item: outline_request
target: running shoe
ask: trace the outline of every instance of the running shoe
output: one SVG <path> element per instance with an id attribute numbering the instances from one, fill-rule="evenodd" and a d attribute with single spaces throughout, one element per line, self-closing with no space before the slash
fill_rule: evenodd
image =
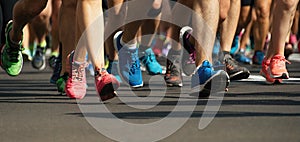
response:
<path id="1" fill-rule="evenodd" d="M 142 87 L 143 85 L 142 73 L 140 67 L 140 63 L 138 55 L 138 48 L 134 49 L 129 49 L 128 47 L 121 45 L 121 43 L 122 31 L 120 31 L 116 33 L 114 37 L 114 44 L 115 48 L 120 52 L 118 52 L 119 58 L 119 69 L 118 67 L 121 76 L 124 81 L 124 82 L 128 83 L 131 87 L 135 88 Z"/>
<path id="2" fill-rule="evenodd" d="M 284 56 L 278 54 L 278 55 L 273 56 L 271 59 L 270 63 L 269 72 L 271 77 L 277 79 L 289 79 L 289 75 L 287 70 L 286 67 L 286 63 L 289 63 L 290 65 L 290 62 L 286 60 Z"/>
<path id="3" fill-rule="evenodd" d="M 181 55 L 176 54 L 172 53 L 175 52 L 171 49 L 168 55 L 167 62 L 166 73 L 164 77 L 164 79 L 166 83 L 167 86 L 171 87 L 176 86 L 174 87 L 179 87 L 183 86 L 182 77 L 182 72 L 180 67 L 181 61 Z"/>
<path id="4" fill-rule="evenodd" d="M 11 76 L 15 76 L 19 75 L 22 69 L 23 64 L 22 49 L 23 51 L 22 42 L 21 40 L 18 44 L 13 44 L 10 39 L 9 34 L 9 33 L 12 29 L 12 26 L 13 22 L 11 21 L 9 21 L 6 27 L 5 32 L 5 40 L 6 38 L 5 44 L 2 48 L 1 53 L 1 67 L 5 70 L 7 74 Z"/>
<path id="5" fill-rule="evenodd" d="M 55 69 L 56 63 L 56 59 L 57 61 L 59 57 L 54 56 L 52 55 L 48 60 L 49 66 L 53 69 Z"/>
<path id="6" fill-rule="evenodd" d="M 196 67 L 195 64 L 195 50 L 193 45 L 189 42 L 189 38 L 191 37 L 192 30 L 193 29 L 187 26 L 185 27 L 183 27 L 180 31 L 180 40 L 181 44 L 184 48 L 182 58 L 182 70 L 185 75 L 190 76 L 194 71 Z"/>
<path id="7" fill-rule="evenodd" d="M 67 73 L 63 73 L 65 74 L 61 76 L 57 79 L 56 84 L 58 92 L 63 93 L 61 94 L 65 93 L 65 89 L 66 83 L 69 77 L 69 74 Z"/>
<path id="8" fill-rule="evenodd" d="M 46 63 L 45 50 L 46 49 L 39 46 L 38 45 L 35 53 L 35 54 L 31 63 L 32 63 L 33 68 L 40 70 L 41 70 L 45 69 L 46 65 Z"/>
<path id="9" fill-rule="evenodd" d="M 266 83 L 268 84 L 281 83 L 282 83 L 282 79 L 276 79 L 272 78 L 269 72 L 269 68 L 271 60 L 267 60 L 265 58 L 262 63 L 262 67 L 260 71 L 260 74 L 266 79 Z"/>
<path id="10" fill-rule="evenodd" d="M 257 65 L 261 65 L 265 55 L 264 54 L 262 51 L 255 51 L 254 55 L 252 59 L 252 63 Z"/>
<path id="11" fill-rule="evenodd" d="M 112 75 L 108 73 L 105 69 L 102 69 L 102 71 L 98 70 L 95 71 L 95 80 L 96 88 L 97 92 L 100 97 L 101 100 L 104 101 L 114 98 L 116 95 L 115 89 L 116 91 L 119 88 L 120 84 L 116 78 Z"/>
<path id="12" fill-rule="evenodd" d="M 227 74 L 224 70 L 219 70 L 215 71 L 210 63 L 206 60 L 207 61 L 203 61 L 202 65 L 197 68 L 195 73 L 192 76 L 191 83 L 192 93 L 198 93 L 199 95 L 199 97 L 207 97 L 209 96 L 211 91 L 224 91 L 226 88 L 227 83 L 229 79 L 228 75 Z"/>
<path id="13" fill-rule="evenodd" d="M 32 61 L 33 58 L 31 52 L 29 48 L 24 48 L 24 50 L 22 52 L 23 60 L 28 61 Z"/>
<path id="14" fill-rule="evenodd" d="M 240 67 L 237 62 L 238 61 L 236 61 L 232 58 L 230 54 L 226 54 L 224 57 L 224 62 L 226 66 L 226 71 L 228 74 L 230 78 L 230 80 L 237 80 L 246 79 L 250 76 L 250 72 L 247 68 L 243 67 Z"/>
<path id="15" fill-rule="evenodd" d="M 118 66 L 119 62 L 117 61 L 109 61 L 108 68 L 107 66 L 107 71 L 108 73 L 113 75 L 121 84 L 122 82 L 121 78 L 118 72 Z"/>
<path id="16" fill-rule="evenodd" d="M 238 52 L 238 53 L 234 55 L 234 59 L 239 62 L 241 63 L 248 64 L 252 64 L 251 58 L 250 60 L 247 56 L 246 58 L 246 55 L 244 53 L 240 52 Z"/>
<path id="17" fill-rule="evenodd" d="M 67 79 L 65 90 L 66 94 L 71 98 L 78 99 L 83 99 L 86 94 L 86 76 L 85 69 L 87 65 L 87 63 L 86 62 L 82 63 L 77 63 L 73 61 L 74 51 L 69 55 L 68 59 L 71 65 L 71 69 L 68 80 Z"/>
<path id="18" fill-rule="evenodd" d="M 140 54 L 140 57 L 141 55 L 140 60 L 146 68 L 147 71 L 149 75 L 155 75 L 162 74 L 162 69 L 161 65 L 157 62 L 156 57 L 152 49 L 153 48 L 149 48 L 144 51 L 145 52 L 140 52 L 139 56 Z"/>
<path id="19" fill-rule="evenodd" d="M 61 56 L 60 54 L 59 57 L 55 57 L 55 59 L 53 65 L 55 65 L 53 71 L 52 75 L 50 79 L 50 83 L 55 84 L 58 79 L 60 78 L 60 74 L 62 69 L 62 65 Z"/>

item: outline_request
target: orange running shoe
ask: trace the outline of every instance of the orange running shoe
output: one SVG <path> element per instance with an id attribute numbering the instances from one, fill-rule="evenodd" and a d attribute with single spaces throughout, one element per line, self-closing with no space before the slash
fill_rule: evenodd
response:
<path id="1" fill-rule="evenodd" d="M 284 56 L 282 55 L 276 54 L 278 55 L 276 55 L 271 58 L 269 70 L 270 76 L 275 79 L 288 79 L 289 77 L 288 70 L 287 72 L 286 66 L 286 62 L 290 64 L 290 62 L 286 60 Z"/>
<path id="2" fill-rule="evenodd" d="M 268 84 L 281 83 L 282 83 L 282 79 L 275 79 L 270 76 L 269 72 L 268 72 L 271 60 L 268 60 L 264 59 L 262 63 L 262 68 L 260 72 L 261 75 L 266 79 L 266 83 Z"/>

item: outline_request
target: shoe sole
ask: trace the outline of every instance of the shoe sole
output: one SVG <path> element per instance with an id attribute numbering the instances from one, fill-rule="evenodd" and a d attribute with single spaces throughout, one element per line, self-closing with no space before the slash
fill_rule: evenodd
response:
<path id="1" fill-rule="evenodd" d="M 270 68 L 268 68 L 268 73 L 269 73 L 271 78 L 278 79 L 289 79 L 289 77 L 288 73 L 283 73 L 280 75 L 273 75 L 270 70 Z"/>
<path id="2" fill-rule="evenodd" d="M 276 79 L 272 82 L 266 80 L 266 85 L 267 84 L 271 85 L 274 84 L 282 84 L 282 79 Z M 266 75 L 261 71 L 260 70 L 260 75 L 261 75 L 266 79 Z"/>
<path id="3" fill-rule="evenodd" d="M 175 84 L 170 83 L 166 83 L 167 86 L 170 87 L 182 87 L 183 85 L 183 83 Z"/>
<path id="4" fill-rule="evenodd" d="M 250 74 L 250 72 L 249 71 L 245 72 L 243 71 L 241 71 L 232 75 L 230 75 L 230 80 L 238 80 L 245 79 L 249 78 Z"/>

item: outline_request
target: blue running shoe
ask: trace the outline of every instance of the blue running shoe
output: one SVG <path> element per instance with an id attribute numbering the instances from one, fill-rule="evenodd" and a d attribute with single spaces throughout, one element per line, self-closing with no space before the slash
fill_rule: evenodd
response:
<path id="1" fill-rule="evenodd" d="M 149 48 L 143 52 L 140 52 L 140 61 L 143 63 L 146 68 L 146 71 L 147 69 L 149 75 L 155 75 L 162 74 L 162 69 L 161 65 L 157 62 L 155 55 L 152 49 L 153 48 Z"/>
<path id="2" fill-rule="evenodd" d="M 261 51 L 255 51 L 254 55 L 252 59 L 253 64 L 260 65 L 262 64 L 264 57 L 265 56 L 263 52 Z"/>
<path id="3" fill-rule="evenodd" d="M 248 64 L 252 64 L 251 58 L 250 60 L 248 57 L 246 57 L 244 53 L 240 52 L 238 52 L 238 53 L 234 55 L 234 59 L 237 61 L 241 63 Z"/>
<path id="4" fill-rule="evenodd" d="M 192 80 L 191 86 L 193 94 L 194 93 L 199 93 L 199 97 L 207 97 L 209 96 L 211 92 L 215 92 L 224 91 L 226 88 L 229 77 L 225 71 L 223 70 L 219 70 L 215 71 L 210 63 L 206 60 L 205 62 L 204 60 L 201 66 L 197 68 L 196 72 L 192 75 Z"/>
<path id="5" fill-rule="evenodd" d="M 114 75 L 115 78 L 121 83 L 122 83 L 121 77 L 119 75 L 118 70 L 118 66 L 119 62 L 117 61 L 109 61 L 109 63 L 107 69 L 106 69 L 108 73 Z"/>
<path id="6" fill-rule="evenodd" d="M 129 84 L 132 88 L 142 87 L 143 85 L 142 73 L 140 67 L 140 63 L 138 55 L 138 48 L 134 49 L 129 49 L 128 47 L 124 46 L 122 46 L 120 42 L 121 40 L 122 35 L 122 31 L 118 31 L 114 36 L 114 45 L 117 50 L 118 50 L 119 60 L 119 69 L 118 67 L 121 76 L 123 80 Z"/>

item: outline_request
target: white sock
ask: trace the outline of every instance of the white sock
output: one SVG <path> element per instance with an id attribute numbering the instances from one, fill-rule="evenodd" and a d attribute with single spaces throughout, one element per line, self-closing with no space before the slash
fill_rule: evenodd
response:
<path id="1" fill-rule="evenodd" d="M 127 48 L 132 50 L 137 48 L 137 43 L 129 44 L 125 43 L 121 38 L 120 44 L 121 42 L 121 45 L 123 45 L 127 47 L 129 47 Z"/>

